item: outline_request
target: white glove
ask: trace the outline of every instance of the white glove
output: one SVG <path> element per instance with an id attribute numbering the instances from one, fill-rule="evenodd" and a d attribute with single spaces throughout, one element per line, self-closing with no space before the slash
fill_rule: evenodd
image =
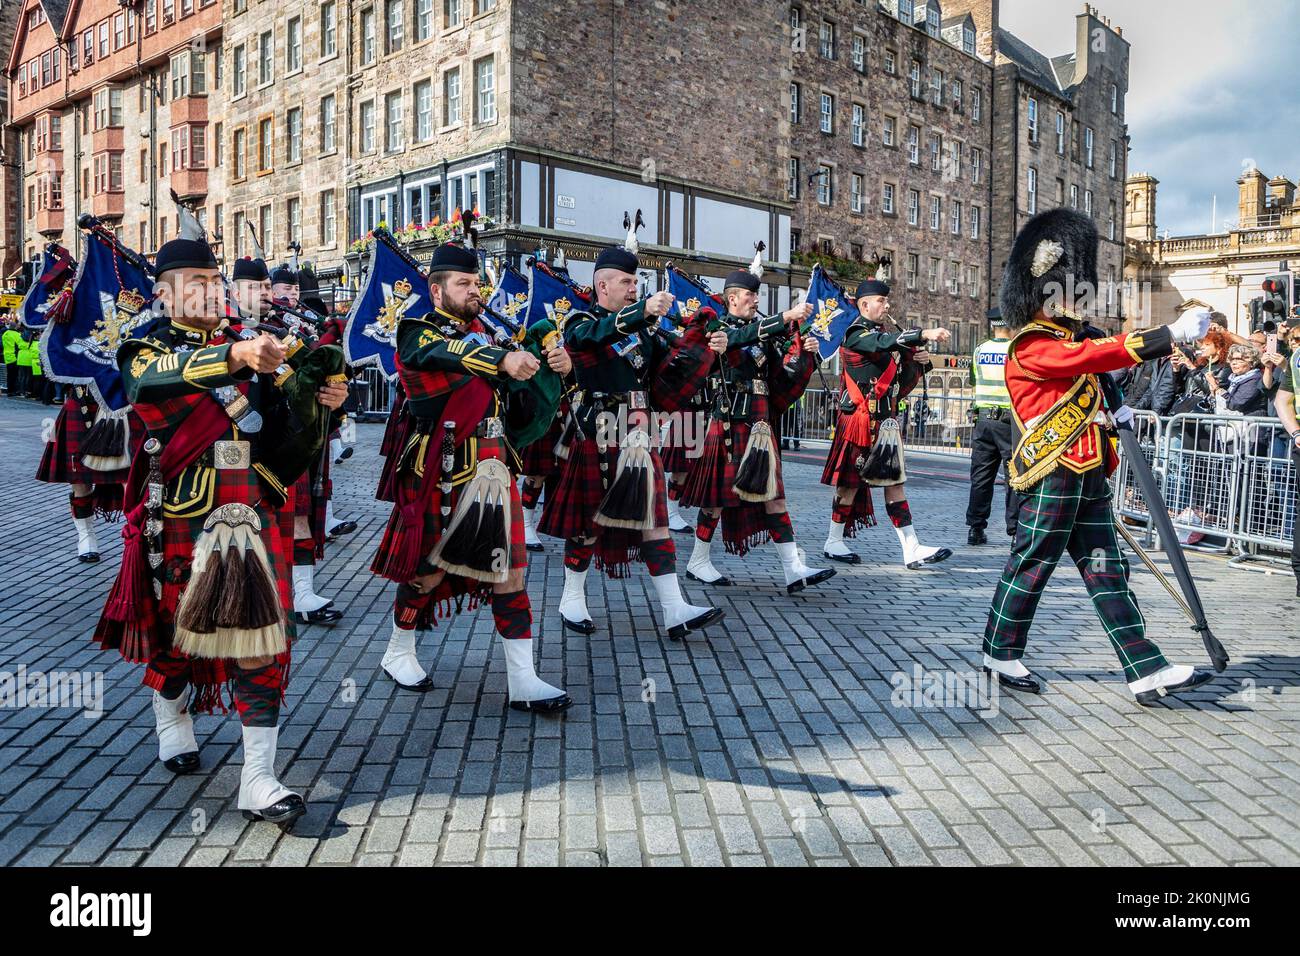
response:
<path id="1" fill-rule="evenodd" d="M 1211 319 L 1211 312 L 1204 309 L 1193 310 L 1189 309 L 1178 319 L 1169 325 L 1170 332 L 1175 343 L 1189 344 L 1200 340 L 1207 334 Z"/>
<path id="2" fill-rule="evenodd" d="M 1126 404 L 1123 404 L 1111 414 L 1117 426 L 1131 425 L 1134 419 L 1134 412 L 1132 408 Z"/>

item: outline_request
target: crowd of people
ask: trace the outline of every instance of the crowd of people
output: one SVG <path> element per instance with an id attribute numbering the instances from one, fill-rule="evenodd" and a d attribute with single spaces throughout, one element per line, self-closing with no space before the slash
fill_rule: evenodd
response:
<path id="1" fill-rule="evenodd" d="M 1289 356 L 1300 347 L 1300 316 L 1273 334 L 1255 330 L 1246 338 L 1228 330 L 1225 319 L 1217 313 L 1207 336 L 1196 345 L 1175 349 L 1169 356 L 1151 360 L 1118 374 L 1128 404 L 1136 411 L 1149 411 L 1162 418 L 1184 413 L 1209 414 L 1238 414 L 1250 417 L 1273 417 L 1274 402 Z"/>
<path id="2" fill-rule="evenodd" d="M 48 406 L 62 401 L 63 387 L 61 383 L 55 383 L 44 374 L 40 353 L 40 331 L 22 326 L 17 316 L 7 315 L 0 319 L 3 325 L 2 344 L 5 369 L 4 392 L 6 396 L 34 399 Z"/>

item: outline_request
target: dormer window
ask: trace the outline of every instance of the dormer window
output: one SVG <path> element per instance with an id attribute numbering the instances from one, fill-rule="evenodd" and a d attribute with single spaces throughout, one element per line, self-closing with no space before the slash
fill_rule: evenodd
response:
<path id="1" fill-rule="evenodd" d="M 929 36 L 936 38 L 940 37 L 940 13 L 936 3 L 929 2 L 926 8 L 926 31 Z"/>
<path id="2" fill-rule="evenodd" d="M 899 20 L 906 24 L 911 25 L 914 23 L 914 4 L 913 0 L 898 0 L 898 16 Z"/>
<path id="3" fill-rule="evenodd" d="M 970 55 L 975 55 L 975 46 L 976 36 L 974 28 L 968 24 L 962 28 L 962 48 L 964 52 Z"/>

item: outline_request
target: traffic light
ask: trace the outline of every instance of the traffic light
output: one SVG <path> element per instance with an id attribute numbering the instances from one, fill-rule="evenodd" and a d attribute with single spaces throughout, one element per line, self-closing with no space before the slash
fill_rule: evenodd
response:
<path id="1" fill-rule="evenodd" d="M 1262 284 L 1263 295 L 1260 304 L 1260 316 L 1258 328 L 1269 333 L 1276 331 L 1277 325 L 1284 321 L 1290 309 L 1292 297 L 1293 276 L 1289 272 L 1274 274 L 1266 277 Z M 1252 322 L 1252 330 L 1256 330 L 1255 322 Z"/>

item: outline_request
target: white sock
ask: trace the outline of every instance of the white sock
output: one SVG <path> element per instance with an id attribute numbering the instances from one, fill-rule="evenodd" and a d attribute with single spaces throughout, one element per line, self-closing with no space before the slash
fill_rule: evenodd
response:
<path id="1" fill-rule="evenodd" d="M 1029 676 L 1030 672 L 1023 664 L 1020 659 L 1006 660 L 997 660 L 985 654 L 983 658 L 984 665 L 995 672 L 1012 677 L 1022 677 Z"/>

